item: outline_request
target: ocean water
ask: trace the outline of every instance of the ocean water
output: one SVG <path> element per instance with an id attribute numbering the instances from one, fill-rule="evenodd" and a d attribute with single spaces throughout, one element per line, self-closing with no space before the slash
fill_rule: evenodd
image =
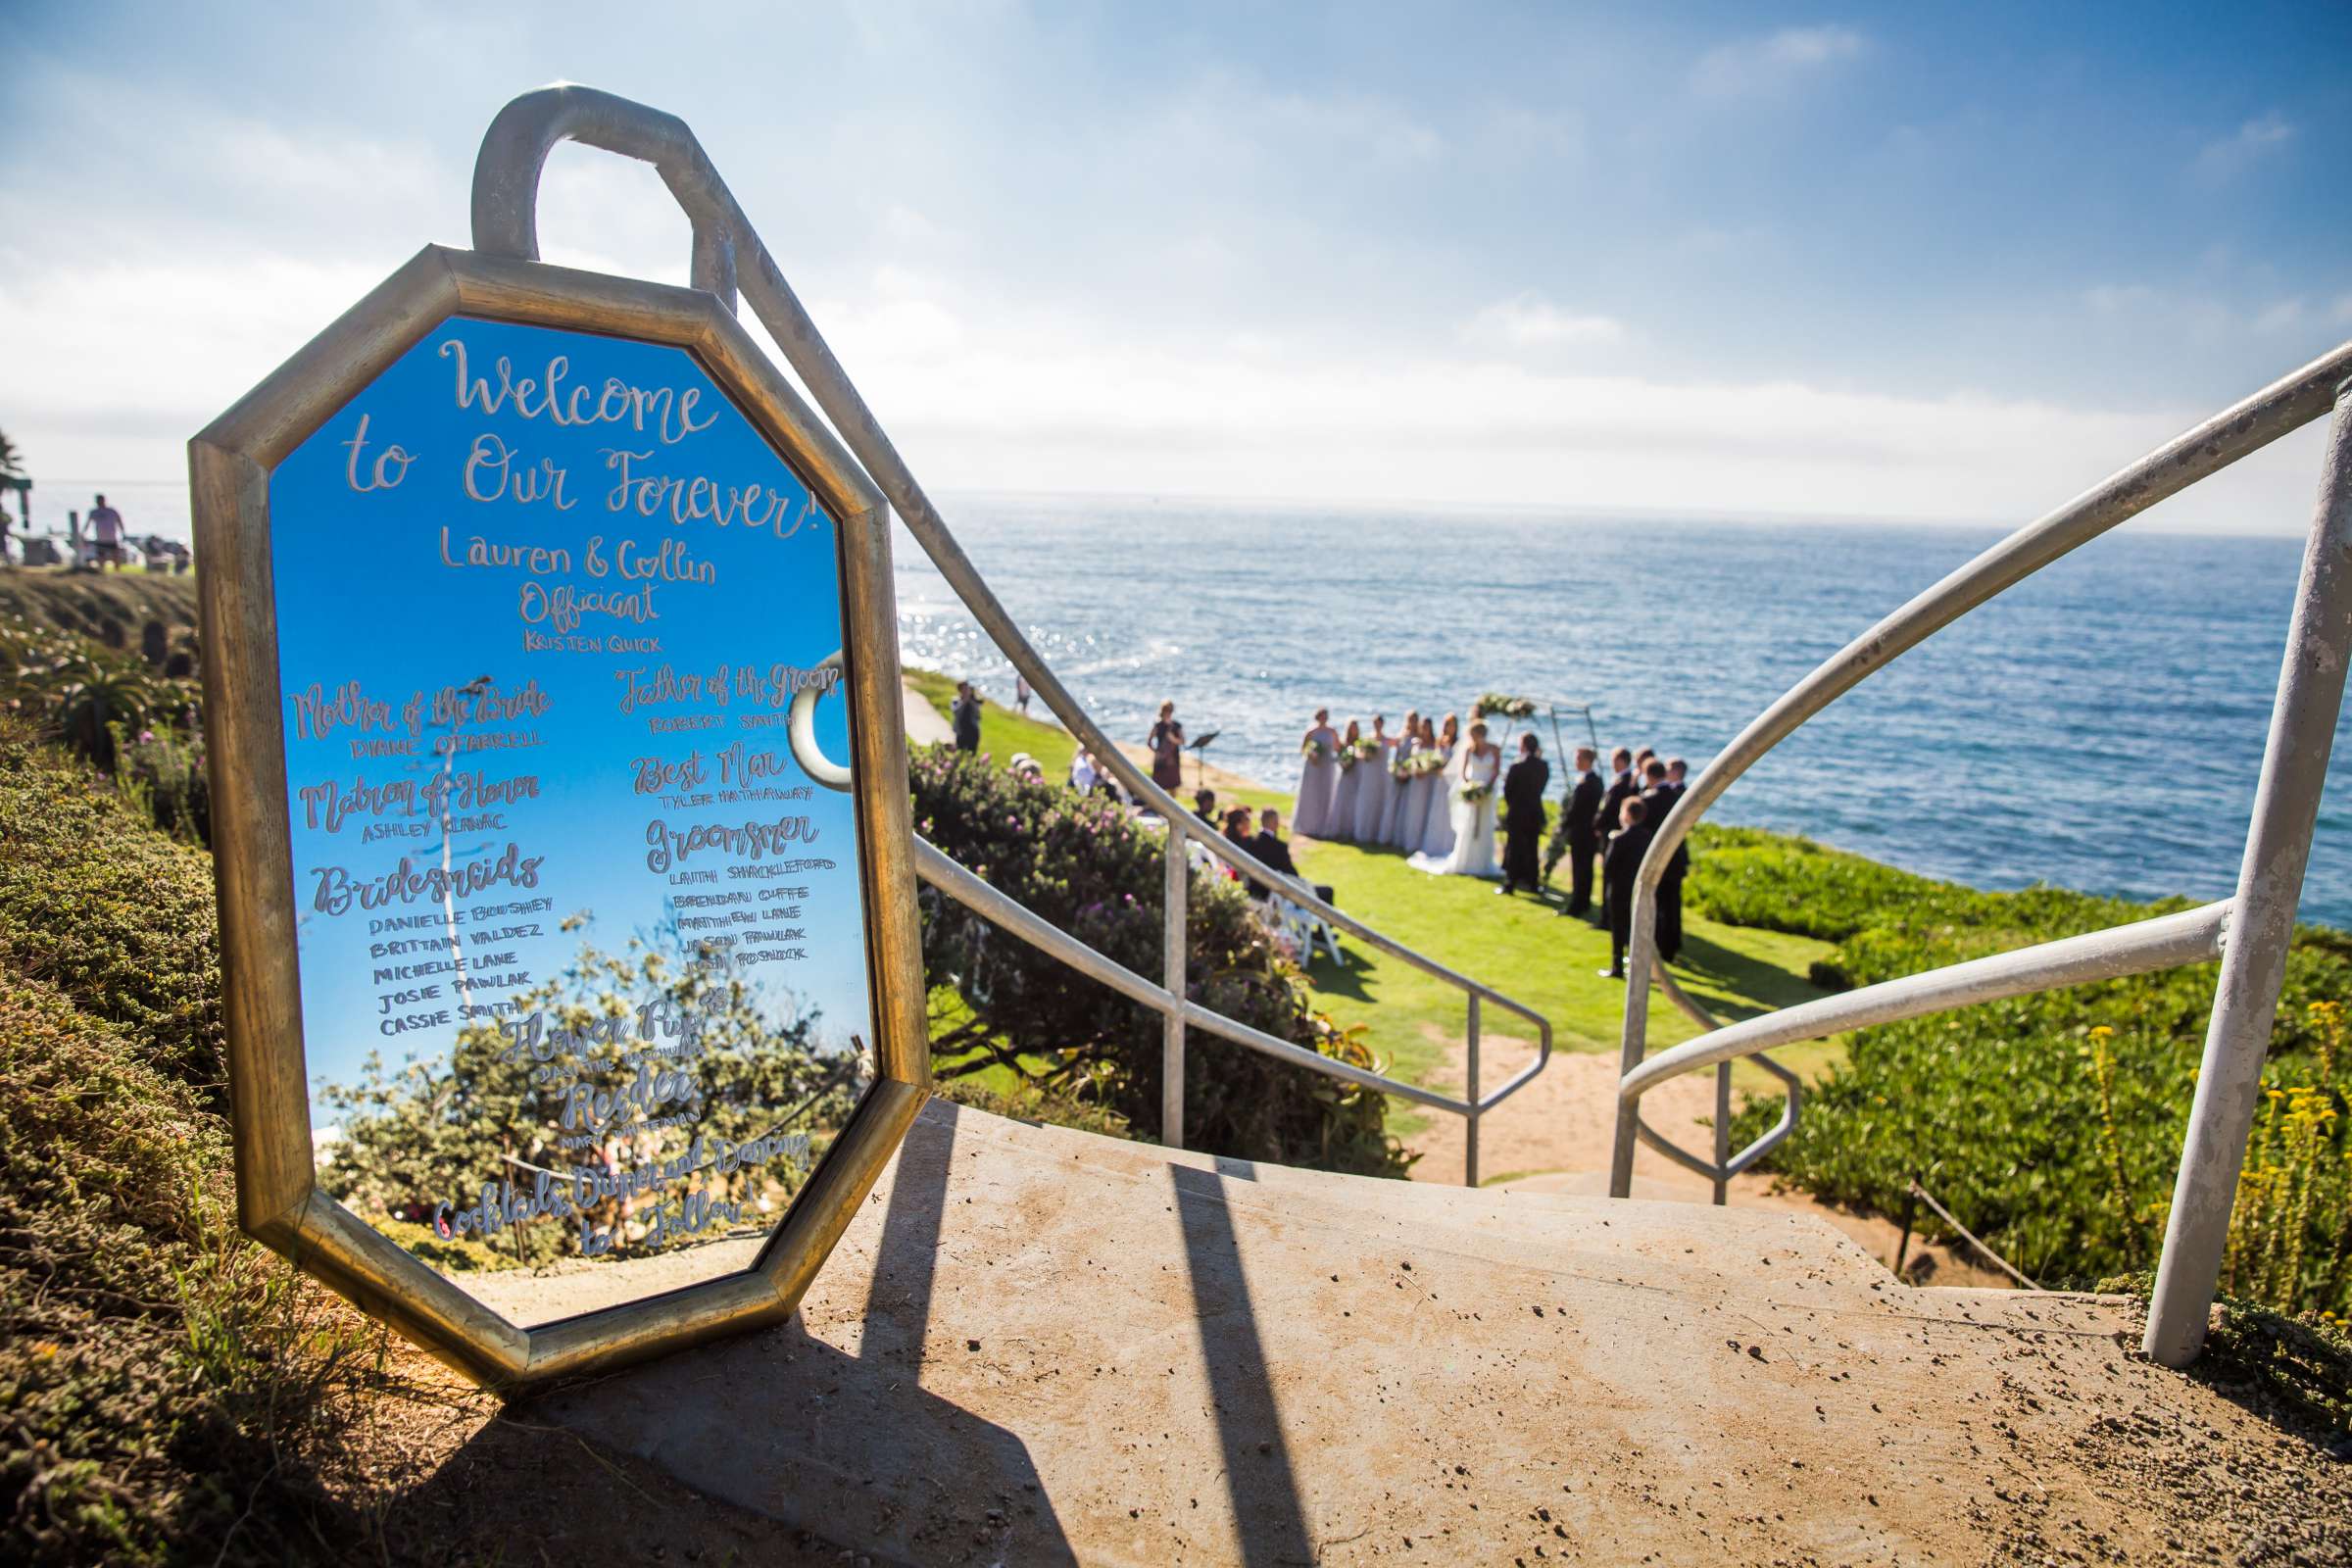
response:
<path id="1" fill-rule="evenodd" d="M 1209 760 L 1270 783 L 1295 784 L 1298 739 L 1320 705 L 1336 719 L 1461 710 L 1486 690 L 1591 708 L 1602 746 L 1648 744 L 1699 766 L 1800 676 L 1866 627 L 1998 537 L 1992 530 L 1718 522 L 1107 500 L 971 498 L 943 508 L 966 552 L 1061 678 L 1115 738 L 1142 740 L 1159 700 L 1174 699 L 1191 735 L 1217 730 Z M 2224 898 L 2233 890 L 2300 562 L 2299 539 L 2188 537 L 2125 531 L 2092 543 L 1972 613 L 1864 681 L 1730 788 L 1711 819 L 1800 833 L 1915 870 L 1991 889 L 2052 884 L 2135 897 Z M 975 677 L 994 701 L 1011 700 L 1012 672 L 903 530 L 897 568 L 903 646 L 909 662 Z M 2352 927 L 2352 748 L 2338 740 L 2304 896 L 2303 917 Z M 1584 721 L 1568 715 L 1559 738 L 1573 746 Z M 1537 725 L 1559 776 L 1549 720 Z"/>

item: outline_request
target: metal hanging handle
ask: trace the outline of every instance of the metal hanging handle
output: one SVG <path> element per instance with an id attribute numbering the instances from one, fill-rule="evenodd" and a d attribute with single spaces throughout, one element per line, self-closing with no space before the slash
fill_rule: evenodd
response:
<path id="1" fill-rule="evenodd" d="M 846 792 L 851 789 L 853 776 L 850 768 L 834 762 L 824 756 L 813 729 L 815 708 L 825 689 L 808 685 L 795 693 L 788 711 L 788 740 L 795 760 L 814 782 L 837 791 Z M 838 650 L 815 665 L 814 669 L 845 670 L 843 653 Z"/>

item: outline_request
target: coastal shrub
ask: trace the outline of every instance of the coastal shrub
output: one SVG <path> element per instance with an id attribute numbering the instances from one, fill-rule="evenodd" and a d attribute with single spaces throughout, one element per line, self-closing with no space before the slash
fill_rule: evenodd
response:
<path id="1" fill-rule="evenodd" d="M 225 1081 L 224 1038 L 220 1006 L 220 956 L 210 858 L 155 833 L 139 810 L 87 768 L 42 744 L 26 724 L 0 717 L 0 966 L 53 986 L 86 1013 L 134 1028 L 156 1068 L 220 1096 Z"/>
<path id="2" fill-rule="evenodd" d="M 2020 998 L 1857 1031 L 1843 1060 L 1809 1091 L 1799 1128 L 1766 1162 L 1824 1198 L 1896 1213 L 1914 1176 L 1991 1247 L 2035 1278 L 2076 1279 L 2124 1274 L 2150 1264 L 2160 1241 L 2218 966 L 2206 965 Z M 1716 829 L 1708 853 L 1694 858 L 1686 898 L 1697 912 L 1837 940 L 1836 972 L 1855 986 L 2176 910 L 2181 900 L 2145 905 L 2045 888 L 1992 894 L 1914 876 L 1795 839 Z M 2291 950 L 2266 1083 L 2271 1104 L 2302 1107 L 2259 1128 L 2248 1169 L 2321 1173 L 2278 1176 L 2277 1201 L 2242 1204 L 2238 1223 L 2292 1229 L 2299 1240 L 2263 1244 L 2266 1288 L 2252 1289 L 2252 1269 L 2234 1288 L 2287 1309 L 2345 1307 L 2352 1298 L 2352 1201 L 2346 1195 L 2341 1090 L 2321 1073 L 2328 1003 L 2352 994 L 2352 938 L 2306 927 Z M 1777 1105 L 1752 1104 L 1741 1113 L 1736 1143 L 1760 1134 L 1778 1115 Z"/>
<path id="3" fill-rule="evenodd" d="M 1128 1138 L 1135 1136 L 1125 1118 L 1105 1104 L 1066 1090 L 1057 1090 L 1025 1077 L 1013 1077 L 1000 1084 L 968 1077 L 949 1077 L 938 1080 L 937 1091 L 941 1098 L 965 1106 L 1021 1121 L 1071 1128 L 1109 1137 Z"/>
<path id="4" fill-rule="evenodd" d="M 21 616 L 0 617 L 0 713 L 14 717 L 100 768 L 163 830 L 191 843 L 209 843 L 210 804 L 197 681 L 160 672 L 182 664 L 171 655 L 152 664 L 114 651 L 76 633 L 55 629 Z"/>
<path id="5" fill-rule="evenodd" d="M 944 746 L 920 749 L 909 760 L 916 829 L 944 853 L 1040 916 L 1133 971 L 1156 976 L 1161 966 L 1163 840 L 1104 799 L 1002 772 L 983 755 L 958 754 Z M 1100 1102 L 1149 1137 L 1160 1125 L 1160 1018 L 926 888 L 922 896 L 927 985 L 952 988 L 960 1006 L 933 1041 L 943 1077 L 1000 1065 L 1044 1089 Z M 1239 1157 L 1383 1174 L 1401 1173 L 1406 1158 L 1385 1130 L 1384 1096 L 1271 1059 L 1195 1028 L 1188 1036 L 1186 1141 L 1198 1150 Z M 1285 1040 L 1359 1065 L 1375 1064 L 1359 1037 L 1314 1011 L 1295 966 L 1279 952 L 1239 884 L 1195 871 L 1188 901 L 1188 992 L 1196 1002 Z"/>
<path id="6" fill-rule="evenodd" d="M 295 1546 L 315 1549 L 334 1521 L 281 1450 L 334 1420 L 325 1390 L 358 1361 L 360 1323 L 235 1232 L 225 1122 L 200 1091 L 153 1067 L 137 1035 L 90 1017 L 51 988 L 0 972 L 0 1557 L 18 1564 L 162 1563 L 192 1557 L 237 1563 L 281 1562 Z"/>

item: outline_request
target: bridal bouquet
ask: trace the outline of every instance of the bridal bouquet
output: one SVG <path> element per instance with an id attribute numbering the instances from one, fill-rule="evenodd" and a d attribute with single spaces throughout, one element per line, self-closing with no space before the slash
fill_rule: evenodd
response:
<path id="1" fill-rule="evenodd" d="M 1436 751 L 1419 752 L 1399 761 L 1391 769 L 1393 774 L 1398 781 L 1407 781 L 1440 772 L 1446 765 L 1447 759 Z"/>
<path id="2" fill-rule="evenodd" d="M 1531 717 L 1537 709 L 1533 699 L 1487 692 L 1479 697 L 1474 706 L 1474 717 L 1483 718 L 1497 714 L 1515 719 Z"/>
<path id="3" fill-rule="evenodd" d="M 1485 783 L 1471 783 L 1464 786 L 1461 790 L 1458 797 L 1463 803 L 1475 805 L 1489 798 L 1493 792 L 1493 785 Z"/>

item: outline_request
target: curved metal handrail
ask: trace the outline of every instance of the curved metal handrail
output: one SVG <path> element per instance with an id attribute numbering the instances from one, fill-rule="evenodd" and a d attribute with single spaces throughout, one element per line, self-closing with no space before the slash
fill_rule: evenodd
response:
<path id="1" fill-rule="evenodd" d="M 1638 871 L 1627 965 L 1627 996 L 1621 1031 L 1621 1075 L 1634 1073 L 1645 1055 L 1649 978 L 1655 968 L 1654 923 L 1657 889 L 1669 859 L 1700 818 L 1731 785 L 1809 719 L 1893 659 L 2026 577 L 2161 501 L 2326 414 L 2352 367 L 2352 343 L 2346 343 L 2175 438 L 2069 503 L 2010 535 L 1887 615 L 1809 673 L 1753 720 L 1695 778 L 1662 822 Z M 1633 1109 L 1621 1103 L 1612 1155 L 1611 1192 L 1619 1197 L 1630 1192 L 1635 1128 Z"/>
<path id="2" fill-rule="evenodd" d="M 2226 900 L 2180 912 L 1948 965 L 1740 1020 L 1648 1057 L 1620 1081 L 1620 1101 L 1633 1101 L 1671 1078 L 1743 1058 L 1776 1047 L 1991 1001 L 2207 961 L 2222 956 L 2233 905 Z"/>
<path id="3" fill-rule="evenodd" d="M 739 292 L 770 334 L 814 402 L 967 609 L 1048 708 L 1136 801 L 1162 815 L 1169 832 L 1164 902 L 1166 978 L 1147 1002 L 1163 1015 L 1163 1142 L 1181 1146 L 1184 1033 L 1188 1024 L 1210 1029 L 1250 1048 L 1339 1079 L 1359 1081 L 1360 1070 L 1274 1039 L 1192 1003 L 1186 995 L 1185 921 L 1190 843 L 1365 944 L 1466 993 L 1468 1013 L 1466 1097 L 1459 1102 L 1380 1074 L 1372 1086 L 1467 1117 L 1466 1179 L 1478 1184 L 1478 1115 L 1545 1067 L 1552 1050 L 1552 1026 L 1533 1008 L 1396 942 L 1276 873 L 1221 835 L 1192 831 L 1189 812 L 1113 745 L 1045 662 L 980 576 L 842 367 L 693 133 L 678 118 L 590 87 L 561 82 L 514 97 L 494 118 L 477 156 L 471 194 L 471 222 L 476 251 L 538 261 L 537 195 L 547 157 L 561 141 L 576 141 L 653 165 L 689 220 L 692 239 L 691 280 L 734 309 Z M 1490 1003 L 1528 1021 L 1538 1033 L 1537 1060 L 1488 1097 L 1478 1091 L 1481 1003 Z M 979 879 L 947 875 L 950 860 L 918 855 L 918 869 L 943 890 L 994 920 L 1010 910 L 979 899 Z M 1041 922 L 1008 927 L 1068 960 L 1067 948 L 1041 940 Z"/>

